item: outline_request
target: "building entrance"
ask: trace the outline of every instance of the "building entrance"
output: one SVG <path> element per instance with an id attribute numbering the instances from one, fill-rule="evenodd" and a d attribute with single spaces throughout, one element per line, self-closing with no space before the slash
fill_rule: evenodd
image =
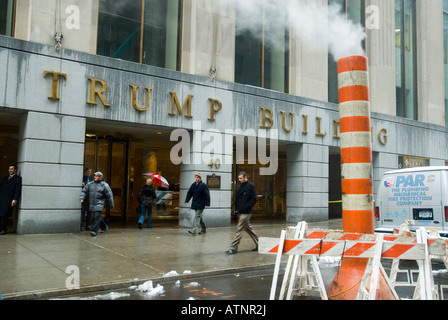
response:
<path id="1" fill-rule="evenodd" d="M 338 219 L 342 218 L 342 197 L 341 174 L 341 158 L 339 150 L 330 150 L 329 165 L 329 219 Z"/>
<path id="2" fill-rule="evenodd" d="M 126 222 L 127 192 L 127 173 L 126 171 L 128 159 L 127 158 L 128 140 L 121 140 L 110 137 L 101 137 L 93 135 L 86 136 L 85 153 L 85 167 L 92 169 L 92 173 L 99 171 L 103 173 L 104 179 L 111 187 L 114 197 L 114 208 L 112 209 L 107 206 L 105 212 L 107 221 L 119 221 Z"/>
<path id="3" fill-rule="evenodd" d="M 286 219 L 286 153 L 279 153 L 278 165 L 278 169 L 275 175 L 262 176 L 259 174 L 261 165 L 257 164 L 253 165 L 249 164 L 239 164 L 235 165 L 233 189 L 236 191 L 239 186 L 238 175 L 241 171 L 245 171 L 248 175 L 250 181 L 253 182 L 256 187 L 258 200 L 254 207 L 254 212 L 253 219 Z M 235 192 L 232 200 L 234 209 L 235 196 L 236 192 Z"/>
<path id="4" fill-rule="evenodd" d="M 101 171 L 104 176 L 104 180 L 109 183 L 113 192 L 115 205 L 113 209 L 106 207 L 104 215 L 108 223 L 115 222 L 137 226 L 138 215 L 137 208 L 139 207 L 138 194 L 141 188 L 145 185 L 147 178 L 144 174 L 157 173 L 168 179 L 170 187 L 166 189 L 153 185 L 157 195 L 157 199 L 152 211 L 152 219 L 155 222 L 163 220 L 179 221 L 179 201 L 180 167 L 172 164 L 170 160 L 170 148 L 169 135 L 161 131 L 149 130 L 144 132 L 144 137 L 140 131 L 125 135 L 117 136 L 91 131 L 86 134 L 84 166 L 92 169 L 92 174 L 97 171 Z M 110 129 L 106 127 L 102 129 Z"/>
<path id="5" fill-rule="evenodd" d="M 0 179 L 1 179 L 8 174 L 8 169 L 10 165 L 17 165 L 18 160 L 19 140 L 19 116 L 0 112 Z M 8 230 L 12 231 L 16 229 L 16 224 L 18 211 L 16 207 L 9 222 Z M 20 166 L 18 169 L 18 173 L 20 176 Z"/>

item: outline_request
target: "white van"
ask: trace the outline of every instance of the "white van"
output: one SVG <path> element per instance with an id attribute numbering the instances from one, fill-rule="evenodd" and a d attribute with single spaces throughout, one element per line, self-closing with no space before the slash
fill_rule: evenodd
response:
<path id="1" fill-rule="evenodd" d="M 441 235 L 448 236 L 448 167 L 417 167 L 419 168 L 404 169 L 392 171 L 385 173 L 379 187 L 377 197 L 375 203 L 375 212 L 377 223 L 376 232 L 384 232 L 388 233 L 398 228 L 408 221 L 410 230 L 414 231 L 421 227 L 437 229 Z"/>

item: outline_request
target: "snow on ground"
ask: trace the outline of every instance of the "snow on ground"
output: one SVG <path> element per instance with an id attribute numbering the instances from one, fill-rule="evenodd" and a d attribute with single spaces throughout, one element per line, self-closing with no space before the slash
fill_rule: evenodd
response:
<path id="1" fill-rule="evenodd" d="M 165 293 L 164 287 L 159 284 L 154 288 L 153 284 L 154 283 L 150 280 L 137 287 L 136 291 L 145 292 L 149 295 L 152 296 L 160 295 Z"/>

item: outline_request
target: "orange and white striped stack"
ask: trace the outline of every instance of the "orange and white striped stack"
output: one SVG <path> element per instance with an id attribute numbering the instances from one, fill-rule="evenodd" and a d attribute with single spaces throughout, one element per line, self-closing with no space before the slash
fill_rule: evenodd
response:
<path id="1" fill-rule="evenodd" d="M 342 199 L 344 232 L 363 233 L 374 234 L 374 215 L 372 169 L 372 148 L 368 66 L 368 59 L 364 56 L 349 56 L 338 61 L 339 102 L 340 114 L 341 158 L 342 182 Z"/>
<path id="2" fill-rule="evenodd" d="M 342 189 L 343 223 L 344 232 L 355 233 L 374 234 L 374 216 L 372 170 L 372 150 L 368 66 L 368 59 L 364 56 L 349 56 L 338 61 L 338 71 L 340 118 Z M 328 298 L 335 300 L 352 300 L 356 299 L 360 284 L 367 267 L 368 259 L 343 257 L 338 273 L 328 289 Z M 378 288 L 376 298 L 380 300 L 392 300 L 396 298 L 384 275 L 380 274 L 378 281 Z"/>

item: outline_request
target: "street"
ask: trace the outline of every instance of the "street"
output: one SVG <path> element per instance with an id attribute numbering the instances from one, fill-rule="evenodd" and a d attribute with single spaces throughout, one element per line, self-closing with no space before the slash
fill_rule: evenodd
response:
<path id="1" fill-rule="evenodd" d="M 269 299 L 273 276 L 273 268 L 264 268 L 260 270 L 247 272 L 236 272 L 228 274 L 206 277 L 191 278 L 183 280 L 168 280 L 161 282 L 147 282 L 139 286 L 133 286 L 114 291 L 100 292 L 64 297 L 56 297 L 51 300 L 151 300 L 155 301 L 168 300 L 191 300 L 236 301 L 240 300 L 265 301 Z M 326 289 L 338 272 L 339 260 L 321 259 L 320 266 Z M 442 261 L 435 259 L 432 265 L 435 285 L 448 285 L 448 273 Z M 412 300 L 414 292 L 414 286 L 403 286 L 395 288 L 401 300 Z M 400 270 L 418 270 L 417 264 L 409 261 L 401 261 Z M 310 292 L 309 297 L 293 297 L 297 300 L 320 300 L 319 292 Z M 280 272 L 277 287 L 276 296 L 277 298 L 283 278 L 284 268 Z M 383 265 L 388 275 L 390 271 L 391 260 L 383 260 Z M 405 281 L 405 275 L 401 274 L 397 277 L 397 281 Z M 440 288 L 438 290 L 440 299 L 442 299 Z M 444 300 L 448 300 L 446 289 Z M 414 273 L 414 282 L 418 279 Z"/>

